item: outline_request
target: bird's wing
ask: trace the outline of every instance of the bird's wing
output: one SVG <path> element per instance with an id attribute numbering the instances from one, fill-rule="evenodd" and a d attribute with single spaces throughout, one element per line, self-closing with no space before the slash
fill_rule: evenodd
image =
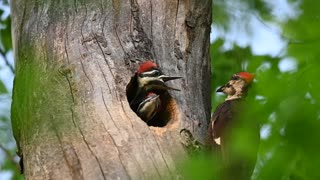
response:
<path id="1" fill-rule="evenodd" d="M 212 117 L 211 123 L 213 136 L 214 139 L 217 138 L 221 137 L 231 120 L 233 115 L 232 114 L 232 104 L 230 101 L 226 101 L 224 102 L 218 106 Z"/>

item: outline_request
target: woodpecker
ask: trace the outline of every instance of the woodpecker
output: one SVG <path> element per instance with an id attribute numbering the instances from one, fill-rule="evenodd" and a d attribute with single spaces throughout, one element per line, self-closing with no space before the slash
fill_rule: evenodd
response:
<path id="1" fill-rule="evenodd" d="M 242 98 L 246 96 L 249 85 L 251 85 L 255 75 L 247 72 L 242 72 L 232 75 L 232 76 L 228 83 L 220 87 L 217 91 L 218 92 L 222 92 L 227 95 L 226 101 L 229 100 Z"/>
<path id="2" fill-rule="evenodd" d="M 219 144 L 222 157 L 222 161 L 224 165 L 221 179 L 250 179 L 255 165 L 260 136 L 259 138 L 259 129 L 256 122 L 252 119 L 244 119 L 239 118 L 244 109 L 245 104 L 246 104 L 244 100 L 248 92 L 248 88 L 252 83 L 255 75 L 247 72 L 240 72 L 233 75 L 229 81 L 218 89 L 217 92 L 222 92 L 228 96 L 223 103 L 218 106 L 212 116 L 208 131 L 208 138 L 211 145 Z M 239 128 L 243 128 L 251 132 L 245 132 L 249 134 L 246 145 L 250 146 L 250 154 L 243 154 L 243 152 L 239 152 L 237 148 L 243 142 L 235 142 L 238 138 L 234 136 L 236 130 L 239 130 Z"/>
<path id="3" fill-rule="evenodd" d="M 137 109 L 137 115 L 147 123 L 154 118 L 155 115 L 159 112 L 161 108 L 161 104 L 160 95 L 158 95 L 152 92 L 149 92 L 147 96 L 145 98 L 139 105 Z"/>
<path id="4" fill-rule="evenodd" d="M 131 79 L 127 87 L 127 97 L 131 108 L 146 122 L 150 120 L 150 115 L 152 115 L 151 118 L 155 116 L 155 114 L 143 111 L 149 110 L 153 110 L 154 107 L 160 108 L 159 103 L 161 103 L 162 95 L 169 90 L 174 90 L 179 91 L 179 89 L 167 86 L 165 82 L 172 80 L 179 79 L 183 77 L 172 76 L 168 76 L 163 73 L 159 68 L 156 63 L 149 60 L 142 63 L 135 74 Z M 157 110 L 153 112 L 158 112 Z"/>

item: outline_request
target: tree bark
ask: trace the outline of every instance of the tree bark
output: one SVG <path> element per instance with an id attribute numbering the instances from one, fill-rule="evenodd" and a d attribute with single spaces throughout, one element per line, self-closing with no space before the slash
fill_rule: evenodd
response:
<path id="1" fill-rule="evenodd" d="M 72 0 L 60 1 L 14 0 L 11 4 L 16 75 L 14 82 L 12 113 L 12 121 L 15 137 L 23 159 L 25 179 L 168 179 L 180 177 L 179 162 L 189 156 L 181 143 L 180 129 L 188 129 L 199 142 L 204 140 L 210 116 L 210 74 L 209 39 L 211 20 L 211 0 L 170 0 L 82 1 Z M 149 127 L 131 110 L 126 97 L 126 86 L 137 68 L 137 62 L 152 58 L 162 69 L 165 74 L 183 76 L 183 80 L 177 80 L 171 86 L 181 89 L 181 92 L 170 92 L 173 100 L 169 102 L 171 114 L 169 123 L 163 127 Z"/>

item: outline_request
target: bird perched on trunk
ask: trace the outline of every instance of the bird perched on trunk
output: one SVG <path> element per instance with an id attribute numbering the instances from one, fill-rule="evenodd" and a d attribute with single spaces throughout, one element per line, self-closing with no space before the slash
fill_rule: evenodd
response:
<path id="1" fill-rule="evenodd" d="M 130 106 L 135 113 L 139 116 L 146 122 L 150 121 L 159 111 L 160 105 L 163 98 L 163 94 L 167 93 L 168 90 L 174 90 L 179 91 L 179 89 L 167 86 L 165 82 L 176 79 L 179 79 L 183 77 L 179 77 L 173 76 L 173 77 L 165 75 L 155 63 L 151 61 L 146 61 L 140 64 L 139 68 L 135 74 L 131 79 L 127 87 L 127 96 Z M 151 111 L 153 112 L 146 112 Z"/>
<path id="2" fill-rule="evenodd" d="M 242 113 L 245 109 L 246 102 L 244 100 L 248 92 L 248 88 L 252 83 L 254 76 L 253 74 L 246 72 L 241 72 L 233 75 L 228 82 L 217 90 L 217 92 L 222 92 L 228 96 L 223 103 L 218 106 L 212 116 L 208 132 L 208 143 L 213 144 L 218 143 L 220 147 L 222 157 L 223 167 L 220 179 L 250 179 L 255 165 L 259 141 L 259 129 L 257 123 L 253 117 L 249 119 L 242 119 L 241 117 Z M 246 133 L 242 133 L 244 129 Z M 241 136 L 245 136 L 245 138 L 241 138 Z M 240 141 L 244 139 L 247 141 Z"/>

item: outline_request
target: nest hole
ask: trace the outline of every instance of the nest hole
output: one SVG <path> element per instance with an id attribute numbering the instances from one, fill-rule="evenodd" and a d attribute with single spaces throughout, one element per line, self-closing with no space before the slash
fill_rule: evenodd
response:
<path id="1" fill-rule="evenodd" d="M 140 119 L 144 121 L 148 126 L 159 127 L 165 127 L 170 124 L 178 120 L 177 115 L 178 109 L 177 104 L 175 100 L 170 94 L 167 90 L 156 90 L 154 89 L 149 91 L 159 95 L 161 103 L 160 108 L 156 114 L 151 120 L 147 121 L 144 119 L 140 117 Z M 139 114 L 135 111 L 137 111 L 137 107 L 140 102 L 142 102 L 142 100 L 138 100 L 136 103 L 132 103 L 136 96 L 137 87 L 135 80 L 134 81 L 135 75 L 128 84 L 126 88 L 126 91 L 127 99 L 129 103 L 132 110 L 139 116 Z M 141 96 L 147 96 L 145 95 L 149 92 L 144 92 L 145 93 Z"/>

